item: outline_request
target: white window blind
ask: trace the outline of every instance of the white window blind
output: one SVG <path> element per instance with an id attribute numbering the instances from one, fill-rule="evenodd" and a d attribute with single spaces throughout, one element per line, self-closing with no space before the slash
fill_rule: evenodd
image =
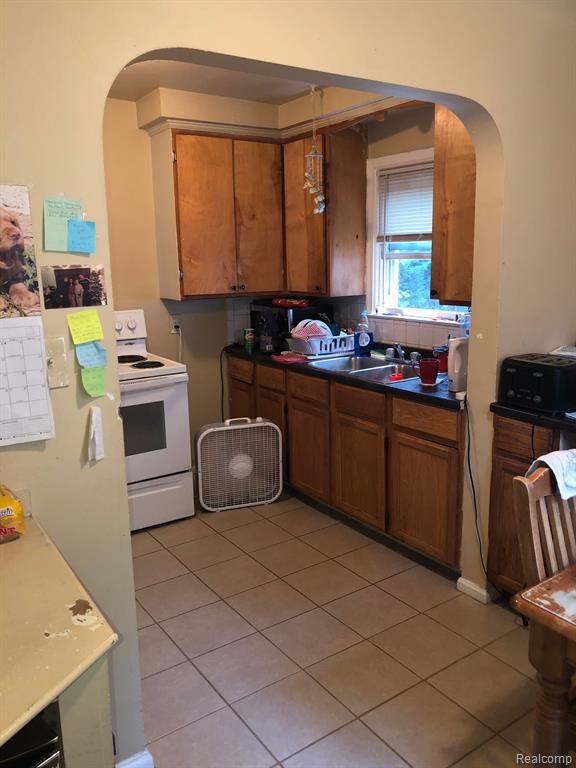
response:
<path id="1" fill-rule="evenodd" d="M 422 240 L 431 240 L 432 226 L 433 178 L 433 166 L 430 164 L 425 166 L 412 167 L 400 170 L 382 171 L 378 174 L 378 222 L 377 241 L 390 243 L 399 242 L 412 242 Z"/>

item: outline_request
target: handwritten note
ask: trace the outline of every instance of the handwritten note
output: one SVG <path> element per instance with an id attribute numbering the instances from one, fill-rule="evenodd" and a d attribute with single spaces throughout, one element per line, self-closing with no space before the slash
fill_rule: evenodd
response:
<path id="1" fill-rule="evenodd" d="M 67 249 L 69 252 L 93 254 L 95 250 L 95 222 L 89 221 L 69 219 L 67 222 Z"/>
<path id="2" fill-rule="evenodd" d="M 93 368 L 81 368 L 81 377 L 84 390 L 90 397 L 100 397 L 105 395 L 105 367 L 95 367 Z"/>
<path id="3" fill-rule="evenodd" d="M 104 367 L 107 363 L 107 355 L 106 350 L 100 342 L 96 341 L 78 344 L 75 348 L 77 361 L 81 367 L 85 368 Z"/>
<path id="4" fill-rule="evenodd" d="M 68 221 L 72 219 L 81 219 L 82 215 L 82 202 L 78 199 L 70 199 L 62 197 L 44 198 L 44 249 L 47 251 L 55 251 L 66 252 L 68 249 Z"/>
<path id="5" fill-rule="evenodd" d="M 74 345 L 81 344 L 102 339 L 104 335 L 97 310 L 92 309 L 68 314 L 67 321 Z"/>

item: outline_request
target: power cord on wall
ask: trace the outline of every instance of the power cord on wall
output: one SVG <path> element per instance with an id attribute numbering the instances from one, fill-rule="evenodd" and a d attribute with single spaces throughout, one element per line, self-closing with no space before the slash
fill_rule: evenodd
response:
<path id="1" fill-rule="evenodd" d="M 470 416 L 468 401 L 466 397 L 464 401 L 464 406 L 466 414 L 467 438 L 467 446 L 466 453 L 468 474 L 471 486 L 474 509 L 474 516 L 476 533 L 478 541 L 479 553 L 482 568 L 486 578 L 487 583 L 502 597 L 507 598 L 505 593 L 489 579 L 487 568 L 482 548 L 482 540 L 480 530 L 479 513 L 476 490 L 472 469 L 471 452 L 471 439 Z"/>

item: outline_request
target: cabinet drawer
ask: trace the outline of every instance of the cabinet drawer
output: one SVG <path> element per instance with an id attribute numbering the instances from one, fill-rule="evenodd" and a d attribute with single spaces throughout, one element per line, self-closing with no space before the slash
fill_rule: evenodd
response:
<path id="1" fill-rule="evenodd" d="M 394 426 L 417 431 L 425 434 L 429 437 L 436 437 L 457 443 L 459 434 L 458 412 L 423 404 L 405 399 L 393 398 L 392 405 L 392 421 Z"/>
<path id="2" fill-rule="evenodd" d="M 528 423 L 499 416 L 494 417 L 494 452 L 503 452 L 528 459 L 533 456 L 537 457 L 554 449 L 553 431 L 547 428 L 534 426 Z"/>
<path id="3" fill-rule="evenodd" d="M 285 371 L 262 365 L 256 365 L 256 381 L 259 387 L 263 387 L 281 392 L 285 392 Z"/>
<path id="4" fill-rule="evenodd" d="M 288 392 L 291 397 L 320 404 L 328 407 L 329 401 L 329 382 L 325 380 L 302 374 L 291 372 L 287 372 L 288 384 Z"/>
<path id="5" fill-rule="evenodd" d="M 384 422 L 385 418 L 385 395 L 349 386 L 338 384 L 332 384 L 332 406 L 333 410 L 339 413 L 349 415 L 362 420 L 380 424 Z"/>
<path id="6" fill-rule="evenodd" d="M 228 373 L 230 377 L 251 384 L 254 378 L 254 363 L 244 359 L 228 356 Z"/>

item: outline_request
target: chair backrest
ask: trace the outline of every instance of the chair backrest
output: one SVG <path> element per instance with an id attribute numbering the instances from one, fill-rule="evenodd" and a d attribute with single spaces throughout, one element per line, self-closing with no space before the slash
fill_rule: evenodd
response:
<path id="1" fill-rule="evenodd" d="M 517 476 L 513 480 L 515 515 L 522 562 L 527 588 L 553 575 L 560 570 L 576 563 L 576 497 L 563 501 L 555 490 L 555 481 L 549 468 L 536 468 L 528 477 Z"/>

